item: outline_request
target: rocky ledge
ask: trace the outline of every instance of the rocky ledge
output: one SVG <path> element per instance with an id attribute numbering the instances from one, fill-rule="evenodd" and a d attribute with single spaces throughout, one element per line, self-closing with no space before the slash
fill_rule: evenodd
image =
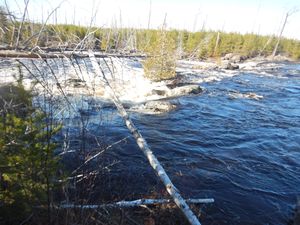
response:
<path id="1" fill-rule="evenodd" d="M 177 108 L 177 105 L 171 102 L 170 99 L 181 96 L 192 95 L 196 95 L 202 93 L 202 88 L 198 85 L 192 85 L 188 84 L 183 86 L 173 87 L 172 89 L 165 86 L 164 88 L 158 89 L 153 89 L 151 93 L 157 95 L 161 96 L 160 100 L 148 101 L 147 102 L 135 105 L 130 108 L 130 111 L 133 111 L 148 114 L 160 114 L 169 112 Z"/>
<path id="2" fill-rule="evenodd" d="M 202 92 L 202 88 L 198 85 L 192 84 L 181 84 L 178 86 L 168 85 L 160 87 L 160 88 L 153 89 L 151 93 L 157 95 L 167 98 L 179 97 L 180 96 L 188 95 L 195 94 L 193 95 L 199 94 Z"/>

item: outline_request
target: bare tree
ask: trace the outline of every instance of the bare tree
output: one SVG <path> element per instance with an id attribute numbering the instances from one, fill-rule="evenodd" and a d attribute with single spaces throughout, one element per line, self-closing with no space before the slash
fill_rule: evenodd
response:
<path id="1" fill-rule="evenodd" d="M 283 32 L 287 23 L 289 17 L 293 14 L 297 12 L 299 10 L 296 8 L 294 8 L 290 10 L 286 13 L 283 24 L 282 23 L 282 27 L 278 36 L 277 42 L 274 49 L 272 54 L 272 58 L 274 58 L 275 57 L 278 50 L 278 48 L 280 41 L 282 37 Z"/>
<path id="2" fill-rule="evenodd" d="M 19 28 L 18 30 L 16 43 L 15 47 L 16 51 L 18 49 L 20 37 L 23 26 L 26 16 L 28 6 L 29 2 L 29 0 L 24 0 L 25 6 L 22 18 L 21 25 L 20 23 Z"/>
<path id="3" fill-rule="evenodd" d="M 14 35 L 16 28 L 16 19 L 15 15 L 13 15 L 10 11 L 6 0 L 4 1 L 5 7 L 5 11 L 7 12 L 7 16 L 9 16 L 10 21 L 12 25 L 11 29 L 12 29 L 11 37 L 9 41 L 10 48 L 11 47 L 13 46 L 14 36 L 16 35 Z"/>
<path id="4" fill-rule="evenodd" d="M 64 0 L 62 1 L 61 1 L 59 5 L 51 11 L 49 15 L 47 17 L 41 28 L 39 32 L 36 40 L 35 45 L 38 45 L 38 43 L 40 39 L 40 37 L 49 19 L 52 15 L 54 12 L 55 14 L 57 10 L 58 10 L 65 0 Z"/>
<path id="5" fill-rule="evenodd" d="M 148 26 L 147 27 L 149 31 L 150 28 L 151 17 L 152 11 L 152 0 L 150 0 L 149 10 L 148 19 Z"/>
<path id="6" fill-rule="evenodd" d="M 218 32 L 217 35 L 215 46 L 213 56 L 217 56 L 216 55 L 218 48 L 220 40 L 220 32 Z"/>

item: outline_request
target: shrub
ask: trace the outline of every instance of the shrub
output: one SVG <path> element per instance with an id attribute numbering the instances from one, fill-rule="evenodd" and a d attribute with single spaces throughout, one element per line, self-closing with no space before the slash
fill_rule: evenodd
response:
<path id="1" fill-rule="evenodd" d="M 31 95 L 21 85 L 17 86 L 9 85 L 0 87 L 0 184 L 0 221 L 9 224 L 18 224 L 30 215 L 36 206 L 44 206 L 49 209 L 50 205 L 50 197 L 54 184 L 54 180 L 58 167 L 58 159 L 54 154 L 54 150 L 56 146 L 51 140 L 52 136 L 61 128 L 59 126 L 55 126 L 46 122 L 47 115 L 42 111 L 34 108 L 31 103 Z"/>
<path id="2" fill-rule="evenodd" d="M 146 49 L 147 53 L 149 57 L 143 62 L 143 66 L 145 71 L 145 76 L 150 79 L 156 81 L 173 78 L 176 74 L 175 70 L 176 66 L 176 48 L 174 40 L 168 36 L 168 33 L 164 30 L 160 30 L 157 34 L 156 38 L 152 45 Z"/>

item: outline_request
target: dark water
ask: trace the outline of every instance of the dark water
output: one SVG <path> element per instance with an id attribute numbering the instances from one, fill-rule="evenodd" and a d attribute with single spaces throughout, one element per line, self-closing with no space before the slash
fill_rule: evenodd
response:
<path id="1" fill-rule="evenodd" d="M 165 115 L 155 116 L 139 114 L 132 114 L 133 120 L 151 147 L 170 175 L 175 184 L 185 197 L 199 198 L 210 197 L 215 198 L 215 203 L 204 207 L 201 219 L 202 224 L 267 224 L 286 225 L 292 219 L 297 197 L 300 197 L 300 65 L 290 64 L 278 70 L 270 71 L 270 76 L 257 74 L 245 73 L 217 82 L 202 84 L 206 91 L 200 96 L 185 97 L 175 100 L 180 105 L 178 109 Z M 116 174 L 124 177 L 127 173 L 127 189 L 135 188 L 134 192 L 146 190 L 155 182 L 150 167 L 130 137 L 126 142 L 111 149 L 110 154 L 115 155 L 119 161 Z M 95 122 L 100 116 L 95 113 L 95 118 L 90 121 L 89 125 L 94 134 L 109 136 L 115 141 L 130 135 L 117 115 L 111 114 L 109 122 L 99 125 Z M 230 93 L 245 93 L 253 92 L 264 97 L 260 100 L 244 98 L 230 98 Z"/>

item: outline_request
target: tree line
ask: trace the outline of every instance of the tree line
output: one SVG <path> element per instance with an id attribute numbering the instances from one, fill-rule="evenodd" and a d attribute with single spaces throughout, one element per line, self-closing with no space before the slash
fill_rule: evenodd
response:
<path id="1" fill-rule="evenodd" d="M 23 47 L 32 48 L 36 46 L 49 48 L 58 46 L 68 48 L 80 47 L 80 49 L 90 48 L 105 51 L 112 51 L 140 52 L 147 53 L 152 51 L 150 47 L 154 46 L 159 38 L 160 30 L 146 29 L 116 28 L 103 28 L 79 26 L 67 24 L 49 25 L 27 21 L 22 22 L 13 19 L 14 17 L 7 12 L 2 6 L 0 9 L 0 32 L 1 44 L 13 48 L 18 41 L 18 47 Z M 271 55 L 276 45 L 277 40 L 277 36 L 265 36 L 253 33 L 244 34 L 236 33 L 229 33 L 218 31 L 209 31 L 205 30 L 196 32 L 191 32 L 184 30 L 166 30 L 166 36 L 169 41 L 177 51 L 179 57 L 184 58 L 204 59 L 210 57 L 221 57 L 228 53 L 237 53 L 249 57 Z M 278 47 L 277 53 L 297 59 L 300 59 L 300 41 L 295 39 L 282 38 Z"/>

